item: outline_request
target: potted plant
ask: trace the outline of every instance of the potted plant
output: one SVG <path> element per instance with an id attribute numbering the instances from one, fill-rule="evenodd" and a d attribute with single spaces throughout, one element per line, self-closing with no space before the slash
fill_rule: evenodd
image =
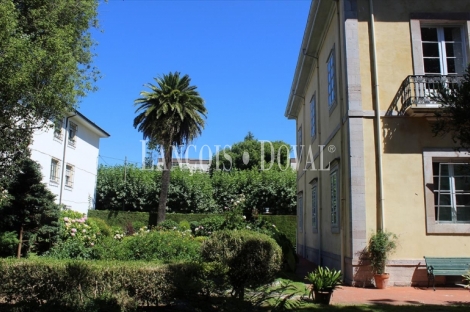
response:
<path id="1" fill-rule="evenodd" d="M 370 238 L 367 250 L 370 261 L 371 268 L 374 275 L 375 284 L 377 288 L 382 289 L 387 287 L 389 277 L 389 273 L 385 273 L 385 269 L 388 257 L 396 248 L 396 244 L 397 236 L 393 233 L 382 231 L 378 231 Z"/>
<path id="2" fill-rule="evenodd" d="M 311 283 L 309 297 L 312 297 L 316 303 L 325 304 L 329 304 L 331 297 L 332 293 L 341 283 L 341 271 L 335 270 L 336 269 L 331 270 L 327 267 L 321 267 L 321 266 L 312 272 L 308 273 L 305 279 Z"/>

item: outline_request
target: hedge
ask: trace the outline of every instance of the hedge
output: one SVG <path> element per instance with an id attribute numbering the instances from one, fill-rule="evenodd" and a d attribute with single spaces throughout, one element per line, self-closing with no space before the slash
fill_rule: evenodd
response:
<path id="1" fill-rule="evenodd" d="M 296 172 L 290 169 L 285 171 L 267 170 L 263 171 L 253 170 L 234 170 L 230 172 L 215 171 L 211 174 L 203 172 L 194 172 L 176 169 L 172 170 L 167 203 L 167 212 L 174 213 L 220 213 L 243 195 L 245 199 L 245 215 L 256 209 L 262 212 L 268 206 L 272 213 L 282 215 L 296 215 Z M 158 202 L 161 185 L 161 171 L 155 170 L 142 170 L 134 166 L 100 166 L 98 170 L 96 197 L 96 209 L 141 212 L 148 212 L 158 207 Z"/>
<path id="2" fill-rule="evenodd" d="M 108 225 L 125 227 L 129 224 L 137 223 L 144 224 L 148 224 L 149 218 L 149 213 L 145 212 L 108 211 L 104 210 L 88 210 L 88 217 L 96 218 L 105 220 Z M 262 218 L 274 224 L 277 228 L 287 236 L 294 246 L 296 245 L 296 240 L 297 218 L 295 215 L 262 215 Z M 208 217 L 214 216 L 216 214 L 166 214 L 166 219 L 175 221 L 175 222 L 179 223 L 184 220 L 189 222 L 201 220 Z"/>
<path id="3" fill-rule="evenodd" d="M 0 260 L 0 275 L 2 279 L 0 286 L 0 297 L 8 303 L 30 308 L 35 311 L 56 311 L 60 308 L 69 311 L 77 311 L 103 300 L 114 303 L 120 306 L 125 305 L 131 307 L 149 305 L 169 304 L 177 298 L 185 298 L 201 292 L 201 286 L 197 281 L 202 267 L 198 264 L 184 263 L 180 264 L 158 265 L 142 262 L 67 261 L 44 258 L 40 259 L 17 260 L 9 259 Z"/>

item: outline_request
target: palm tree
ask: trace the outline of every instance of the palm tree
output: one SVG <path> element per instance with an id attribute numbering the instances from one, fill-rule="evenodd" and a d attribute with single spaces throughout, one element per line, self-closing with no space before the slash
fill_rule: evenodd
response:
<path id="1" fill-rule="evenodd" d="M 204 104 L 204 101 L 196 90 L 198 87 L 190 85 L 191 79 L 187 74 L 181 77 L 179 72 L 171 73 L 155 79 L 156 85 L 148 84 L 147 87 L 151 89 L 151 92 L 141 91 L 141 98 L 135 100 L 136 111 L 137 115 L 134 120 L 134 127 L 143 133 L 144 139 L 148 138 L 153 146 L 163 148 L 165 162 L 162 174 L 162 180 L 157 217 L 157 224 L 165 220 L 166 205 L 170 180 L 170 175 L 172 163 L 172 154 L 174 146 L 178 148 L 186 145 L 199 135 L 204 127 L 207 111 Z M 154 218 L 150 218 L 153 223 Z"/>

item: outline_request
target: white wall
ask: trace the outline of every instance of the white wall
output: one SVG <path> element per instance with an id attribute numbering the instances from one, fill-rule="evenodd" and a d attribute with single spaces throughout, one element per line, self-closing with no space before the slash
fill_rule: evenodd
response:
<path id="1" fill-rule="evenodd" d="M 30 146 L 32 159 L 39 162 L 42 168 L 43 181 L 56 196 L 56 203 L 60 201 L 60 190 L 62 186 L 62 198 L 61 203 L 69 207 L 73 210 L 85 213 L 90 209 L 94 207 L 97 169 L 99 150 L 99 142 L 100 136 L 93 131 L 89 124 L 83 122 L 83 120 L 77 117 L 73 117 L 68 120 L 75 123 L 78 127 L 75 139 L 75 148 L 68 144 L 69 140 L 65 143 L 65 136 L 67 132 L 65 128 L 65 118 L 62 133 L 62 141 L 55 138 L 53 128 L 41 130 L 36 132 L 33 137 L 33 144 Z M 53 158 L 60 160 L 60 178 L 58 183 L 50 180 L 51 160 Z M 72 165 L 74 169 L 73 186 L 68 188 L 65 184 L 65 167 L 67 164 Z M 63 156 L 65 144 L 65 157 L 65 162 Z"/>

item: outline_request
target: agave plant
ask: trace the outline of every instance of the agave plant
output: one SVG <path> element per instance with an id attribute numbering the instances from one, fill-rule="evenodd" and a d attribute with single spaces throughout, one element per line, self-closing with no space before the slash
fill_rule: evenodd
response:
<path id="1" fill-rule="evenodd" d="M 309 296 L 313 297 L 314 292 L 331 292 L 341 285 L 341 271 L 336 269 L 331 270 L 327 267 L 321 267 L 321 266 L 312 272 L 308 273 L 305 279 L 309 281 L 311 284 Z"/>

